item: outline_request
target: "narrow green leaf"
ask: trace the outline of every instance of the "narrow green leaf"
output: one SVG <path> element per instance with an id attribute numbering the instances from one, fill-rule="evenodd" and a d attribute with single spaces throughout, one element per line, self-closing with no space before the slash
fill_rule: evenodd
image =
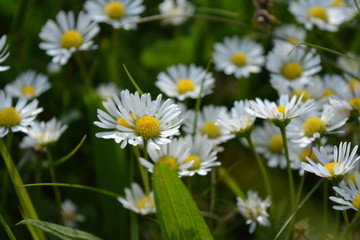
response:
<path id="1" fill-rule="evenodd" d="M 18 225 L 30 225 L 36 228 L 40 229 L 57 237 L 64 240 L 86 239 L 87 240 L 99 240 L 101 239 L 91 234 L 84 231 L 79 230 L 72 228 L 56 224 L 44 221 L 31 219 L 27 219 L 15 224 Z"/>
<path id="2" fill-rule="evenodd" d="M 168 164 L 160 161 L 155 164 L 153 176 L 153 184 L 155 200 L 157 211 L 157 215 L 159 219 L 162 231 L 163 239 L 167 240 L 190 239 L 202 239 L 211 240 L 213 238 L 203 218 L 200 214 L 199 210 L 192 198 L 189 192 L 183 183 L 179 178 L 176 172 L 172 170 Z"/>

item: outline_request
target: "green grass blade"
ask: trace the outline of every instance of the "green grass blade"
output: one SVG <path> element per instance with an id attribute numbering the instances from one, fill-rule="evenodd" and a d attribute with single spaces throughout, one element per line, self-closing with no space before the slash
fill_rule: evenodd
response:
<path id="1" fill-rule="evenodd" d="M 183 183 L 179 178 L 176 172 L 173 171 L 168 164 L 167 164 L 160 161 L 155 164 L 153 178 L 153 184 L 157 213 L 162 231 L 163 239 L 167 240 L 188 239 L 202 239 L 211 240 L 213 238 L 203 218 L 200 214 L 199 210 L 192 198 L 189 192 Z"/>
<path id="2" fill-rule="evenodd" d="M 48 222 L 44 221 L 31 219 L 27 219 L 20 222 L 15 225 L 30 225 L 43 231 L 51 234 L 63 240 L 78 240 L 80 239 L 85 240 L 99 240 L 101 239 L 87 232 L 68 227 Z"/>
<path id="3" fill-rule="evenodd" d="M 12 232 L 10 228 L 3 217 L 2 216 L 0 213 L 0 222 L 1 224 L 4 228 L 10 240 L 16 240 L 16 238 Z"/>

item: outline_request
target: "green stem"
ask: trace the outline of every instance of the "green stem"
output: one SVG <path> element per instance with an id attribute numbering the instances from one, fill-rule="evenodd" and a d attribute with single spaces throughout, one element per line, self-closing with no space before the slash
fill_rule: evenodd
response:
<path id="1" fill-rule="evenodd" d="M 139 240 L 139 233 L 138 220 L 137 215 L 133 212 L 131 212 L 130 215 L 130 221 L 131 225 L 130 223 L 131 228 L 130 226 L 131 236 L 131 240 Z"/>
<path id="2" fill-rule="evenodd" d="M 295 195 L 295 190 L 293 177 L 289 155 L 288 147 L 287 143 L 286 130 L 286 126 L 281 126 L 279 127 L 281 132 L 283 143 L 284 151 L 287 164 L 287 171 L 289 184 L 291 207 L 292 212 L 295 208 L 295 200 L 296 202 Z"/>
<path id="3" fill-rule="evenodd" d="M 63 223 L 62 212 L 61 197 L 60 192 L 58 186 L 53 186 L 53 187 L 55 198 L 57 212 L 61 223 Z M 51 180 L 54 184 L 55 182 L 56 184 L 57 180 L 54 168 L 50 167 L 49 169 Z M 47 160 L 50 165 L 53 163 L 52 156 L 50 149 L 47 149 L 47 155 L 48 159 Z"/>
<path id="4" fill-rule="evenodd" d="M 306 171 L 305 171 L 301 178 L 299 187 L 298 192 L 296 198 L 295 206 L 297 206 L 300 200 L 302 191 L 306 176 Z"/>
<path id="5" fill-rule="evenodd" d="M 324 232 L 327 232 L 327 228 L 328 212 L 328 197 L 329 193 L 328 192 L 329 182 L 327 181 L 326 180 L 323 186 L 323 224 Z"/>
<path id="6" fill-rule="evenodd" d="M 80 69 L 81 74 L 83 79 L 85 83 L 85 85 L 88 89 L 92 89 L 93 88 L 92 85 L 90 75 L 87 71 L 84 63 L 80 55 L 80 52 L 75 52 L 74 54 L 76 62 L 77 62 L 78 66 Z"/>
<path id="7" fill-rule="evenodd" d="M 280 236 L 289 224 L 292 221 L 296 214 L 302 207 L 305 203 L 310 197 L 313 193 L 320 185 L 324 179 L 321 179 L 308 193 L 301 202 L 298 206 L 293 212 L 291 215 L 283 225 L 279 232 L 277 234 L 274 239 L 275 240 L 279 239 Z"/>
<path id="8" fill-rule="evenodd" d="M 270 180 L 263 162 L 262 160 L 256 151 L 255 147 L 250 135 L 246 137 L 248 143 L 251 151 L 255 158 L 260 168 L 261 173 L 264 181 L 268 197 L 269 196 L 270 198 L 272 202 L 273 198 L 271 187 L 270 184 Z"/>
<path id="9" fill-rule="evenodd" d="M 131 75 L 127 69 L 124 63 L 123 66 L 127 75 L 134 86 L 135 88 L 140 94 L 141 96 L 143 93 L 143 92 L 136 82 Z"/>
<path id="10" fill-rule="evenodd" d="M 144 187 L 146 195 L 148 195 L 150 194 L 150 190 L 149 177 L 148 170 L 143 166 L 142 165 L 139 160 L 140 156 L 140 154 L 138 146 L 137 146 L 133 147 L 133 148 L 136 158 L 137 163 L 138 161 L 138 166 L 142 180 Z M 145 150 L 146 146 L 144 142 L 144 157 L 147 161 L 147 151 Z"/>
<path id="11" fill-rule="evenodd" d="M 16 238 L 12 232 L 10 228 L 7 224 L 5 220 L 4 219 L 0 213 L 0 222 L 4 228 L 10 240 L 16 240 Z"/>
<path id="12" fill-rule="evenodd" d="M 31 200 L 26 189 L 24 188 L 18 187 L 23 185 L 25 185 L 24 184 L 20 175 L 16 167 L 13 162 L 13 161 L 7 149 L 5 144 L 1 138 L 0 141 L 0 151 L 5 163 L 8 173 L 13 184 L 24 214 L 27 218 L 34 219 L 38 220 L 39 219 L 36 212 Z M 40 231 L 35 230 L 29 226 L 28 228 L 31 233 L 33 238 L 36 239 L 45 239 L 44 234 Z"/>

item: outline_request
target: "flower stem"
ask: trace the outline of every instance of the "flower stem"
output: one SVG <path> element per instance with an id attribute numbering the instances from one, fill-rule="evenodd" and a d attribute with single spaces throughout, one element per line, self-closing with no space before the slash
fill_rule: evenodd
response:
<path id="1" fill-rule="evenodd" d="M 291 207 L 292 212 L 295 208 L 295 200 L 296 202 L 295 195 L 295 190 L 293 176 L 291 168 L 291 165 L 289 156 L 289 152 L 287 143 L 286 130 L 286 126 L 281 126 L 279 127 L 281 132 L 283 143 L 284 151 L 287 164 L 287 171 L 289 184 Z"/>
<path id="2" fill-rule="evenodd" d="M 134 146 L 136 147 L 133 147 L 136 158 L 137 158 L 138 166 L 142 180 L 144 187 L 146 195 L 148 195 L 150 194 L 150 190 L 149 177 L 148 170 L 143 166 L 141 164 L 139 160 L 140 156 L 140 154 L 138 146 Z M 146 144 L 144 142 L 144 157 L 147 161 L 148 157 L 147 156 L 147 152 L 145 149 Z"/>
<path id="3" fill-rule="evenodd" d="M 0 222 L 1 224 L 4 228 L 10 240 L 16 240 L 16 238 L 12 232 L 10 228 L 0 213 Z"/>
<path id="4" fill-rule="evenodd" d="M 272 191 L 271 189 L 269 177 L 267 173 L 266 169 L 262 160 L 256 151 L 255 147 L 250 135 L 246 137 L 246 138 L 250 148 L 260 168 L 261 173 L 264 181 L 267 193 L 271 200 L 271 201 L 273 200 Z"/>
<path id="5" fill-rule="evenodd" d="M 25 185 L 24 184 L 20 175 L 15 165 L 14 164 L 12 159 L 7 149 L 5 144 L 1 138 L 0 141 L 0 151 L 5 163 L 8 173 L 13 184 L 20 203 L 22 208 L 23 214 L 27 218 L 34 219 L 38 220 L 39 219 L 36 212 L 31 200 L 26 189 L 21 187 L 18 187 L 23 185 Z M 32 237 L 35 239 L 45 239 L 44 235 L 41 231 L 37 230 L 36 230 L 30 226 L 28 228 L 31 233 Z"/>

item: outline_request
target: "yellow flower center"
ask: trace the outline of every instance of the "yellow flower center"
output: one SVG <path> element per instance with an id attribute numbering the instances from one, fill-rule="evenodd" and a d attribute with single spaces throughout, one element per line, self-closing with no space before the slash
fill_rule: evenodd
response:
<path id="1" fill-rule="evenodd" d="M 331 175 L 333 176 L 335 175 L 334 170 L 334 166 L 340 164 L 337 162 L 330 162 L 332 163 L 325 164 L 324 167 L 328 169 Z"/>
<path id="2" fill-rule="evenodd" d="M 69 49 L 73 47 L 78 47 L 82 45 L 83 41 L 83 37 L 78 31 L 74 30 L 70 30 L 66 32 L 65 32 L 61 38 L 60 43 L 61 47 L 64 48 Z"/>
<path id="3" fill-rule="evenodd" d="M 193 81 L 189 79 L 184 79 L 186 78 L 178 80 L 177 85 L 177 91 L 181 94 L 183 94 L 187 92 L 192 91 L 195 89 L 195 85 Z"/>
<path id="4" fill-rule="evenodd" d="M 344 4 L 344 1 L 342 0 L 335 0 L 332 2 L 332 6 L 336 7 L 341 6 L 345 5 Z"/>
<path id="5" fill-rule="evenodd" d="M 164 156 L 162 157 L 158 160 L 162 162 L 162 163 L 170 165 L 171 169 L 175 171 L 179 170 L 178 169 L 178 164 L 175 158 L 168 156 Z"/>
<path id="6" fill-rule="evenodd" d="M 105 9 L 106 14 L 109 18 L 114 19 L 120 19 L 124 17 L 125 15 L 126 10 L 124 4 L 121 2 L 114 1 L 109 3 L 108 3 Z"/>
<path id="7" fill-rule="evenodd" d="M 30 85 L 26 85 L 28 86 L 24 86 L 21 91 L 22 94 L 27 95 L 33 96 L 36 92 L 36 91 L 35 87 L 34 87 Z"/>
<path id="8" fill-rule="evenodd" d="M 245 54 L 242 52 L 236 52 L 232 55 L 231 60 L 234 65 L 241 67 L 239 66 L 244 66 L 247 62 L 247 58 L 246 54 Z"/>
<path id="9" fill-rule="evenodd" d="M 311 98 L 312 98 L 312 96 L 307 90 L 303 89 L 298 89 L 300 90 L 296 90 L 294 93 L 294 95 L 295 95 L 299 98 L 302 94 L 303 96 L 302 101 L 305 101 Z"/>
<path id="10" fill-rule="evenodd" d="M 355 109 L 360 112 L 360 98 L 353 98 L 349 100 L 349 104 Z"/>
<path id="11" fill-rule="evenodd" d="M 290 80 L 296 79 L 302 75 L 302 67 L 299 63 L 295 62 L 289 62 L 285 64 L 284 64 L 283 68 L 282 66 L 281 74 L 286 78 Z"/>
<path id="12" fill-rule="evenodd" d="M 359 194 L 353 199 L 352 203 L 355 208 L 359 209 L 360 207 L 360 194 Z"/>
<path id="13" fill-rule="evenodd" d="M 220 136 L 221 134 L 221 129 L 217 124 L 216 126 L 215 121 L 209 121 L 204 123 L 201 129 L 202 134 L 207 135 L 209 139 L 210 138 L 216 138 Z"/>
<path id="14" fill-rule="evenodd" d="M 314 161 L 315 162 L 317 162 L 317 159 L 315 155 L 311 149 L 304 149 L 301 153 L 300 151 L 299 157 L 301 161 L 306 163 L 308 162 L 306 158 L 307 157 Z"/>
<path id="15" fill-rule="evenodd" d="M 325 134 L 326 132 L 326 125 L 323 120 L 319 117 L 315 116 L 316 117 L 311 117 L 306 120 L 303 125 L 303 129 L 306 136 L 311 137 L 315 134 L 313 133 L 318 133 L 321 135 Z"/>
<path id="16" fill-rule="evenodd" d="M 313 6 L 308 10 L 307 15 L 308 18 L 317 18 L 322 20 L 326 22 L 328 21 L 328 16 L 325 8 L 324 8 L 320 6 Z"/>
<path id="17" fill-rule="evenodd" d="M 273 153 L 280 154 L 282 152 L 283 148 L 283 143 L 282 136 L 280 135 L 275 135 L 271 137 L 268 142 L 268 149 Z"/>
<path id="18" fill-rule="evenodd" d="M 185 163 L 186 162 L 194 161 L 192 166 L 187 169 L 191 170 L 195 170 L 199 168 L 200 167 L 201 159 L 199 156 L 195 155 L 191 155 L 189 156 L 185 159 Z"/>
<path id="19" fill-rule="evenodd" d="M 21 117 L 19 113 L 16 109 L 12 107 L 8 107 L 0 110 L 0 126 L 7 128 L 9 128 L 17 125 L 20 123 Z"/>
<path id="20" fill-rule="evenodd" d="M 286 110 L 284 106 L 278 106 L 277 109 L 280 114 L 281 112 L 284 117 L 285 115 L 285 110 Z"/>
<path id="21" fill-rule="evenodd" d="M 351 180 L 355 185 L 356 183 L 355 172 L 352 172 L 346 176 L 345 182 L 348 184 L 349 184 Z"/>
<path id="22" fill-rule="evenodd" d="M 326 91 L 325 89 L 322 95 L 322 97 L 328 97 L 333 95 L 334 93 L 334 91 L 330 89 L 326 89 Z"/>
<path id="23" fill-rule="evenodd" d="M 348 84 L 349 87 L 352 92 L 354 93 L 356 88 L 359 87 L 360 83 L 360 81 L 357 79 L 353 79 L 355 80 L 350 81 Z"/>
<path id="24" fill-rule="evenodd" d="M 295 45 L 298 44 L 299 41 L 295 38 L 293 37 L 289 37 L 288 36 L 287 41 Z"/>
<path id="25" fill-rule="evenodd" d="M 136 208 L 141 209 L 147 208 L 146 207 L 148 203 L 152 209 L 153 207 L 154 209 L 155 204 L 153 200 L 150 196 L 144 196 L 144 197 L 136 201 Z"/>
<path id="26" fill-rule="evenodd" d="M 142 138 L 148 139 L 155 138 L 159 136 L 161 128 L 160 127 L 160 121 L 151 116 L 143 116 L 136 121 L 135 128 L 135 133 L 139 136 L 144 137 Z"/>

